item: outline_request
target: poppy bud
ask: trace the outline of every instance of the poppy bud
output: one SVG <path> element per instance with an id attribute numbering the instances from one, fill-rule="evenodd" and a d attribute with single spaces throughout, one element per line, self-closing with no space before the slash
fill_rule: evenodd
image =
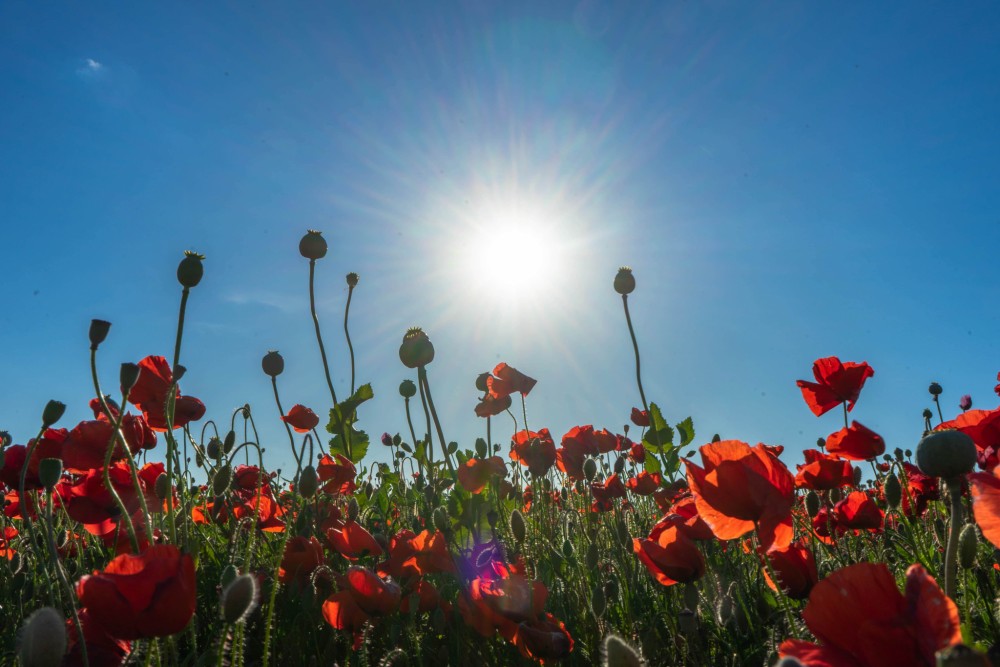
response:
<path id="1" fill-rule="evenodd" d="M 232 478 L 232 469 L 228 464 L 217 469 L 213 477 L 212 486 L 213 492 L 215 496 L 222 496 L 229 488 Z"/>
<path id="2" fill-rule="evenodd" d="M 451 529 L 451 521 L 447 510 L 443 507 L 437 507 L 432 514 L 432 521 L 435 528 L 442 533 L 445 534 Z"/>
<path id="3" fill-rule="evenodd" d="M 394 445 L 392 436 L 386 432 L 384 432 L 381 437 L 381 441 L 382 445 L 388 447 L 392 447 Z"/>
<path id="4" fill-rule="evenodd" d="M 629 532 L 627 525 L 623 520 L 617 524 L 617 532 L 619 540 L 623 547 L 628 547 L 632 542 L 632 538 Z"/>
<path id="5" fill-rule="evenodd" d="M 403 364 L 409 368 L 417 368 L 425 366 L 433 361 L 434 355 L 434 348 L 426 333 L 420 327 L 411 327 L 405 334 L 399 350 L 399 357 Z"/>
<path id="6" fill-rule="evenodd" d="M 616 292 L 622 295 L 630 294 L 634 291 L 636 284 L 631 268 L 627 266 L 623 266 L 618 271 L 614 279 L 613 285 Z"/>
<path id="7" fill-rule="evenodd" d="M 616 460 L 614 464 L 614 470 L 616 474 L 620 474 L 624 471 L 626 460 L 624 456 L 619 456 Z"/>
<path id="8" fill-rule="evenodd" d="M 91 350 L 97 350 L 99 345 L 106 339 L 110 329 L 111 323 L 107 321 L 96 319 L 92 319 L 89 329 L 89 337 L 91 345 Z"/>
<path id="9" fill-rule="evenodd" d="M 50 400 L 46 405 L 43 411 L 42 420 L 44 428 L 47 428 L 57 422 L 64 414 L 66 407 L 64 403 L 58 401 Z"/>
<path id="10" fill-rule="evenodd" d="M 52 607 L 43 607 L 30 615 L 23 625 L 18 648 L 18 656 L 23 667 L 56 667 L 61 664 L 67 647 L 66 623 L 62 615 Z"/>
<path id="11" fill-rule="evenodd" d="M 366 482 L 364 486 L 364 491 L 366 498 L 370 499 L 374 492 L 374 485 L 370 482 Z"/>
<path id="12" fill-rule="evenodd" d="M 601 645 L 601 663 L 602 667 L 640 667 L 644 664 L 639 652 L 617 635 L 609 634 L 603 641 Z"/>
<path id="13" fill-rule="evenodd" d="M 177 277 L 180 284 L 186 288 L 191 288 L 197 285 L 202 278 L 204 269 L 202 262 L 205 259 L 203 255 L 190 251 L 185 251 L 184 257 L 179 264 L 177 270 Z"/>
<path id="14" fill-rule="evenodd" d="M 318 477 L 317 472 L 312 465 L 307 465 L 300 473 L 297 487 L 301 496 L 305 498 L 312 498 L 316 493 L 318 489 Z"/>
<path id="15" fill-rule="evenodd" d="M 810 518 L 813 518 L 818 515 L 820 508 L 820 500 L 817 494 L 812 489 L 805 495 L 805 507 Z"/>
<path id="16" fill-rule="evenodd" d="M 177 385 L 186 372 L 186 367 L 180 364 L 178 364 L 173 370 L 173 383 Z"/>
<path id="17" fill-rule="evenodd" d="M 526 526 L 524 518 L 521 512 L 515 509 L 511 514 L 510 519 L 510 528 L 514 537 L 517 542 L 523 542 L 526 536 Z"/>
<path id="18" fill-rule="evenodd" d="M 322 236 L 322 232 L 307 229 L 307 233 L 300 239 L 299 248 L 300 254 L 304 257 L 311 260 L 316 260 L 322 258 L 326 255 L 328 247 L 326 240 Z"/>
<path id="19" fill-rule="evenodd" d="M 238 576 L 239 572 L 234 564 L 230 563 L 223 570 L 220 576 L 220 584 L 223 589 L 225 588 Z"/>
<path id="20" fill-rule="evenodd" d="M 488 449 L 487 444 L 485 440 L 481 438 L 477 438 L 475 445 L 477 457 L 482 459 L 486 458 L 488 453 Z"/>
<path id="21" fill-rule="evenodd" d="M 842 497 L 841 489 L 837 488 L 828 490 L 828 495 L 830 502 L 835 503 L 840 501 Z"/>
<path id="22" fill-rule="evenodd" d="M 906 459 L 910 459 L 908 458 L 912 457 L 912 450 L 908 449 L 907 448 L 904 452 Z"/>
<path id="23" fill-rule="evenodd" d="M 592 610 L 597 618 L 602 618 L 607 608 L 607 601 L 602 587 L 598 584 L 592 589 L 591 604 Z"/>
<path id="24" fill-rule="evenodd" d="M 941 385 L 936 382 L 931 382 L 929 386 L 928 390 L 931 395 L 936 397 L 940 395 L 943 391 Z"/>
<path id="25" fill-rule="evenodd" d="M 488 391 L 488 380 L 491 375 L 489 372 L 484 372 L 477 376 L 475 384 L 477 390 L 484 393 Z"/>
<path id="26" fill-rule="evenodd" d="M 165 472 L 159 474 L 154 483 L 154 493 L 159 500 L 163 500 L 167 498 L 170 492 L 169 478 Z"/>
<path id="27" fill-rule="evenodd" d="M 591 458 L 587 458 L 584 462 L 582 466 L 585 478 L 589 481 L 593 481 L 597 473 L 597 463 L 595 459 Z"/>
<path id="28" fill-rule="evenodd" d="M 206 454 L 212 459 L 216 460 L 220 459 L 223 453 L 221 441 L 216 437 L 211 437 L 206 447 Z"/>
<path id="29" fill-rule="evenodd" d="M 884 494 L 889 507 L 896 509 L 901 501 L 901 486 L 898 478 L 894 473 L 887 476 L 884 485 Z"/>
<path id="30" fill-rule="evenodd" d="M 565 539 L 563 543 L 562 548 L 562 553 L 567 559 L 572 558 L 574 551 L 574 547 L 572 543 L 569 539 Z"/>
<path id="31" fill-rule="evenodd" d="M 346 279 L 347 285 L 351 288 L 355 287 L 359 281 L 359 276 L 356 272 L 351 272 L 346 275 Z"/>
<path id="32" fill-rule="evenodd" d="M 225 437 L 223 445 L 223 449 L 225 454 L 229 454 L 232 450 L 233 446 L 235 445 L 236 435 L 235 431 L 230 430 Z"/>
<path id="33" fill-rule="evenodd" d="M 957 430 L 934 431 L 923 438 L 917 446 L 916 457 L 918 467 L 923 473 L 933 477 L 948 479 L 963 475 L 971 471 L 977 462 L 977 450 L 973 440 L 966 434 Z"/>
<path id="34" fill-rule="evenodd" d="M 717 433 L 715 433 L 712 438 L 711 441 L 712 443 L 716 443 L 721 441 L 721 436 Z"/>
<path id="35" fill-rule="evenodd" d="M 399 392 L 402 397 L 407 398 L 412 398 L 416 393 L 416 386 L 412 381 L 407 379 L 401 382 L 399 386 Z"/>
<path id="36" fill-rule="evenodd" d="M 597 544 L 593 542 L 591 542 L 588 547 L 585 558 L 585 562 L 588 570 L 595 571 L 599 564 L 599 552 Z"/>
<path id="37" fill-rule="evenodd" d="M 61 476 L 63 468 L 63 461 L 58 458 L 45 458 L 40 461 L 38 471 L 39 479 L 44 487 L 50 492 L 58 482 Z"/>
<path id="38" fill-rule="evenodd" d="M 967 394 L 960 397 L 959 408 L 964 411 L 966 411 L 972 408 L 973 402 L 971 396 Z"/>
<path id="39" fill-rule="evenodd" d="M 256 578 L 248 573 L 236 577 L 224 588 L 222 595 L 222 617 L 225 623 L 229 624 L 243 622 L 256 607 L 258 603 L 259 591 Z"/>
<path id="40" fill-rule="evenodd" d="M 853 468 L 853 482 L 855 487 L 857 487 L 861 484 L 863 472 L 860 467 Z"/>
<path id="41" fill-rule="evenodd" d="M 353 522 L 357 520 L 359 513 L 360 509 L 357 500 L 353 497 L 351 497 L 348 502 L 347 507 L 347 515 L 349 520 Z"/>
<path id="42" fill-rule="evenodd" d="M 271 377 L 276 377 L 282 373 L 284 369 L 284 361 L 282 356 L 276 351 L 269 351 L 262 359 L 261 365 L 264 372 Z"/>
<path id="43" fill-rule="evenodd" d="M 964 526 L 959 535 L 958 552 L 958 559 L 959 563 L 963 569 L 971 569 L 975 564 L 977 554 L 978 538 L 974 524 L 969 523 Z"/>

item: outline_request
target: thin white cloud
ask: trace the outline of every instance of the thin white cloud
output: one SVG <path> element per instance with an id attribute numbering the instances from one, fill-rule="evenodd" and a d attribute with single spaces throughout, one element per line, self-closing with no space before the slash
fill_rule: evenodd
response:
<path id="1" fill-rule="evenodd" d="M 106 68 L 104 64 L 92 58 L 85 58 L 82 65 L 77 68 L 77 74 L 82 77 L 87 78 L 93 78 L 101 76 L 106 72 Z"/>

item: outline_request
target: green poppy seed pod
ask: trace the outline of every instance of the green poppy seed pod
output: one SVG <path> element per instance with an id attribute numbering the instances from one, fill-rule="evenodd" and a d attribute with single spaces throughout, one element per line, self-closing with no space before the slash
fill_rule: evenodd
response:
<path id="1" fill-rule="evenodd" d="M 219 460 L 223 453 L 222 442 L 216 437 L 211 437 L 206 447 L 206 452 L 209 457 L 214 460 Z"/>
<path id="2" fill-rule="evenodd" d="M 348 502 L 347 507 L 347 516 L 350 521 L 356 521 L 358 517 L 360 512 L 360 508 L 357 500 L 353 497 L 351 497 Z"/>
<path id="3" fill-rule="evenodd" d="M 66 407 L 64 403 L 50 399 L 43 410 L 42 419 L 44 428 L 48 428 L 59 420 L 64 414 Z"/>
<path id="4" fill-rule="evenodd" d="M 515 540 L 520 543 L 524 541 L 526 536 L 526 524 L 523 516 L 520 511 L 516 509 L 512 511 L 510 518 L 510 528 Z"/>
<path id="5" fill-rule="evenodd" d="M 223 570 L 220 576 L 220 584 L 222 588 L 226 587 L 236 578 L 239 573 L 235 565 L 230 562 Z"/>
<path id="6" fill-rule="evenodd" d="M 566 539 L 563 543 L 562 548 L 562 552 L 564 556 L 568 559 L 572 557 L 575 551 L 574 546 L 570 540 Z"/>
<path id="7" fill-rule="evenodd" d="M 61 476 L 63 468 L 63 461 L 58 458 L 45 458 L 40 461 L 38 471 L 39 479 L 44 487 L 50 492 L 58 482 Z"/>
<path id="8" fill-rule="evenodd" d="M 67 646 L 66 622 L 61 613 L 51 607 L 43 607 L 30 615 L 23 625 L 18 648 L 18 656 L 23 667 L 57 667 L 61 665 Z"/>
<path id="9" fill-rule="evenodd" d="M 318 489 L 318 475 L 316 469 L 311 465 L 307 465 L 300 473 L 297 487 L 301 496 L 308 499 L 314 497 Z"/>
<path id="10" fill-rule="evenodd" d="M 697 608 L 699 601 L 699 593 L 697 587 L 691 583 L 687 583 L 683 589 L 683 597 L 686 607 L 693 610 Z"/>
<path id="11" fill-rule="evenodd" d="M 583 468 L 584 476 L 588 482 L 592 482 L 596 476 L 597 472 L 597 463 L 595 459 L 591 458 L 587 458 L 584 462 L 582 468 Z"/>
<path id="12" fill-rule="evenodd" d="M 399 394 L 404 398 L 412 398 L 416 393 L 416 386 L 412 381 L 407 379 L 401 382 L 399 386 Z"/>
<path id="13" fill-rule="evenodd" d="M 236 577 L 224 589 L 222 595 L 222 619 L 228 624 L 244 622 L 257 606 L 259 598 L 259 591 L 256 578 L 248 573 Z"/>
<path id="14" fill-rule="evenodd" d="M 593 588 L 591 595 L 591 606 L 594 613 L 597 618 L 602 618 L 606 611 L 607 607 L 607 603 L 602 586 L 599 584 Z"/>
<path id="15" fill-rule="evenodd" d="M 406 367 L 413 369 L 425 366 L 434 360 L 434 348 L 426 333 L 420 327 L 411 327 L 404 336 L 399 351 L 399 358 Z"/>
<path id="16" fill-rule="evenodd" d="M 180 284 L 186 288 L 191 288 L 197 285 L 201 281 L 204 270 L 202 263 L 205 257 L 203 255 L 190 251 L 185 251 L 184 257 L 179 264 L 177 270 L 177 277 Z"/>
<path id="17" fill-rule="evenodd" d="M 950 430 L 935 431 L 927 435 L 919 442 L 916 452 L 917 467 L 925 474 L 946 479 L 951 479 L 971 472 L 977 461 L 977 451 L 973 440 L 962 431 Z"/>
<path id="18" fill-rule="evenodd" d="M 324 257 L 327 253 L 328 246 L 326 241 L 322 236 L 322 232 L 314 230 L 307 230 L 307 232 L 301 239 L 299 245 L 300 254 L 304 257 L 311 260 L 316 260 Z"/>
<path id="19" fill-rule="evenodd" d="M 131 391 L 137 382 L 141 372 L 140 368 L 137 364 L 129 362 L 121 363 L 120 370 L 120 386 L 122 391 L 126 393 Z"/>
<path id="20" fill-rule="evenodd" d="M 684 609 L 677 613 L 678 626 L 682 634 L 689 636 L 697 632 L 697 617 L 693 611 L 689 609 Z"/>
<path id="21" fill-rule="evenodd" d="M 588 547 L 585 557 L 585 562 L 588 570 L 595 571 L 599 564 L 599 550 L 597 544 L 593 542 L 591 542 Z"/>
<path id="22" fill-rule="evenodd" d="M 978 544 L 978 537 L 975 525 L 971 523 L 967 523 L 962 529 L 959 536 L 958 551 L 958 559 L 960 566 L 964 569 L 970 569 L 975 566 Z"/>
<path id="23" fill-rule="evenodd" d="M 491 376 L 490 372 L 485 372 L 478 375 L 476 379 L 475 385 L 477 390 L 484 393 L 488 391 L 488 380 Z"/>
<path id="24" fill-rule="evenodd" d="M 229 488 L 232 480 L 232 468 L 227 464 L 217 469 L 213 477 L 212 486 L 213 492 L 215 496 L 223 496 Z"/>
<path id="25" fill-rule="evenodd" d="M 943 389 L 939 383 L 935 382 L 931 382 L 928 388 L 929 393 L 933 396 L 938 397 L 943 391 Z"/>
<path id="26" fill-rule="evenodd" d="M 169 478 L 165 472 L 159 474 L 154 483 L 154 490 L 156 497 L 160 500 L 165 500 L 168 496 L 170 491 Z"/>
<path id="27" fill-rule="evenodd" d="M 262 359 L 261 365 L 264 372 L 271 377 L 276 377 L 282 373 L 284 369 L 284 361 L 282 356 L 276 351 L 271 350 Z"/>
<path id="28" fill-rule="evenodd" d="M 487 444 L 485 440 L 481 438 L 477 438 L 475 445 L 477 457 L 483 459 L 487 457 L 488 452 L 488 448 Z"/>
<path id="29" fill-rule="evenodd" d="M 636 284 L 634 276 L 631 268 L 627 266 L 623 266 L 618 271 L 614 279 L 613 285 L 616 292 L 622 295 L 628 295 L 634 291 Z"/>
<path id="30" fill-rule="evenodd" d="M 356 287 L 359 281 L 359 276 L 356 272 L 351 272 L 346 275 L 346 282 L 349 287 L 352 288 Z"/>
<path id="31" fill-rule="evenodd" d="M 894 509 L 899 507 L 901 501 L 902 493 L 901 486 L 898 478 L 893 472 L 886 477 L 884 484 L 884 492 L 886 500 L 889 506 Z"/>
<path id="32" fill-rule="evenodd" d="M 91 350 L 97 350 L 99 346 L 106 338 L 109 332 L 111 326 L 110 322 L 98 319 L 92 319 L 89 328 L 89 338 L 91 345 Z"/>
<path id="33" fill-rule="evenodd" d="M 235 431 L 231 430 L 226 434 L 223 445 L 224 454 L 230 454 L 235 444 L 236 436 Z"/>
<path id="34" fill-rule="evenodd" d="M 805 495 L 805 507 L 810 518 L 813 518 L 818 515 L 820 508 L 820 500 L 818 495 L 815 491 L 811 490 Z"/>
<path id="35" fill-rule="evenodd" d="M 937 667 L 988 667 L 993 664 L 987 655 L 973 648 L 961 643 L 958 643 L 940 650 L 935 655 L 936 663 Z"/>
<path id="36" fill-rule="evenodd" d="M 610 634 L 602 640 L 601 649 L 601 667 L 643 667 L 644 663 L 639 652 L 618 635 Z"/>

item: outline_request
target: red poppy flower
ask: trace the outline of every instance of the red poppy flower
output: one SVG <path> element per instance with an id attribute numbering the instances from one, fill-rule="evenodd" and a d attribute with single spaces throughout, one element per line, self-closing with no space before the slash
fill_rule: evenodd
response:
<path id="1" fill-rule="evenodd" d="M 71 518 L 82 523 L 88 532 L 95 535 L 105 535 L 115 527 L 120 517 L 120 508 L 105 484 L 103 469 L 91 470 L 84 476 L 61 482 L 57 488 L 64 507 Z M 121 461 L 109 467 L 108 476 L 114 489 L 123 502 L 130 515 L 140 510 L 141 506 L 139 496 L 133 484 L 129 467 L 126 462 Z M 140 484 L 140 490 L 150 511 L 162 510 L 162 505 L 155 494 L 155 479 L 166 470 L 162 463 L 145 465 L 137 474 Z"/>
<path id="2" fill-rule="evenodd" d="M 653 473 L 643 470 L 637 476 L 629 479 L 626 483 L 627 488 L 633 493 L 644 496 L 650 495 L 656 491 L 662 482 L 662 476 L 658 473 Z"/>
<path id="3" fill-rule="evenodd" d="M 38 471 L 41 460 L 45 458 L 62 458 L 63 444 L 68 436 L 68 431 L 64 429 L 50 429 L 46 430 L 32 452 L 25 479 L 25 490 L 39 489 L 43 486 L 38 476 Z M 0 479 L 10 490 L 19 490 L 20 477 L 27 453 L 34 443 L 36 439 L 30 439 L 27 445 L 15 445 L 7 447 L 4 451 L 4 464 L 0 469 Z"/>
<path id="4" fill-rule="evenodd" d="M 780 590 L 793 599 L 805 599 L 818 581 L 818 573 L 814 555 L 801 541 L 797 541 L 784 548 L 771 550 L 761 557 L 762 561 L 766 557 L 779 585 L 774 582 L 766 568 L 764 570 L 765 579 L 769 587 L 776 592 Z"/>
<path id="5" fill-rule="evenodd" d="M 451 606 L 442 600 L 439 592 L 433 584 L 426 580 L 421 578 L 407 585 L 403 592 L 400 610 L 402 614 L 431 612 L 439 608 L 447 608 Z M 416 607 L 413 606 L 414 597 L 416 601 Z"/>
<path id="6" fill-rule="evenodd" d="M 233 472 L 233 479 L 232 484 L 233 488 L 245 491 L 256 491 L 258 486 L 266 487 L 269 486 L 270 477 L 265 473 L 262 475 L 258 466 L 252 465 L 237 465 Z"/>
<path id="7" fill-rule="evenodd" d="M 756 528 L 763 549 L 788 546 L 793 534 L 791 511 L 794 501 L 794 478 L 784 465 L 760 444 L 753 448 L 741 441 L 729 440 L 707 444 L 700 448 L 704 469 L 685 459 L 688 483 L 694 496 L 698 513 L 720 540 L 736 539 Z"/>
<path id="8" fill-rule="evenodd" d="M 958 610 L 954 602 L 946 596 L 931 576 L 919 565 L 913 565 L 907 570 L 905 596 L 898 591 L 893 575 L 884 563 L 859 563 L 835 571 L 814 587 L 802 615 L 807 625 L 820 644 L 790 638 L 780 645 L 780 657 L 791 656 L 810 666 L 830 666 L 881 667 L 885 665 L 909 665 L 931 667 L 936 664 L 935 652 L 962 640 Z"/>
<path id="9" fill-rule="evenodd" d="M 826 448 L 828 453 L 838 455 L 846 459 L 859 460 L 867 460 L 882 455 L 885 451 L 885 443 L 881 436 L 856 421 L 852 421 L 850 428 L 843 428 L 829 436 L 826 440 Z"/>
<path id="10" fill-rule="evenodd" d="M 929 502 L 940 498 L 938 479 L 924 474 L 914 465 L 903 461 L 903 468 L 905 472 L 905 482 L 901 502 L 903 512 L 909 516 L 922 516 L 926 510 Z"/>
<path id="11" fill-rule="evenodd" d="M 506 473 L 506 467 L 501 457 L 494 456 L 487 459 L 470 459 L 457 469 L 458 480 L 462 487 L 470 493 L 479 495 L 493 477 L 503 478 Z"/>
<path id="12" fill-rule="evenodd" d="M 98 419 L 80 422 L 68 434 L 63 444 L 61 457 L 68 472 L 84 474 L 90 470 L 103 467 L 108 446 L 114 441 L 115 447 L 110 460 L 115 462 L 125 458 L 125 452 L 116 439 L 113 425 L 103 413 Z M 156 436 L 143 417 L 127 414 L 122 419 L 121 428 L 131 453 L 136 454 L 142 449 L 150 449 L 149 443 L 155 446 Z"/>
<path id="13" fill-rule="evenodd" d="M 575 426 L 562 437 L 560 445 L 564 448 L 578 450 L 585 454 L 594 456 L 617 450 L 619 442 L 618 436 L 611 433 L 606 429 L 596 431 L 592 425 Z"/>
<path id="14" fill-rule="evenodd" d="M 513 435 L 511 446 L 510 458 L 528 467 L 530 472 L 536 476 L 544 476 L 555 462 L 556 458 L 556 449 L 550 433 L 546 427 L 537 432 L 522 430 Z"/>
<path id="15" fill-rule="evenodd" d="M 627 492 L 625 487 L 617 473 L 611 475 L 602 482 L 597 482 L 591 483 L 590 488 L 592 494 L 596 502 L 601 505 L 609 504 L 613 499 L 626 497 Z"/>
<path id="16" fill-rule="evenodd" d="M 547 661 L 560 660 L 569 655 L 573 648 L 574 642 L 564 623 L 551 614 L 547 613 L 540 619 L 535 621 L 523 622 L 518 626 L 511 641 L 524 657 L 536 660 L 542 665 Z"/>
<path id="17" fill-rule="evenodd" d="M 397 584 L 382 579 L 372 571 L 352 565 L 338 580 L 341 590 L 327 598 L 322 607 L 323 618 L 334 628 L 354 632 L 354 650 L 360 649 L 363 637 L 362 631 L 366 623 L 374 622 L 396 610 L 401 598 L 401 589 Z"/>
<path id="18" fill-rule="evenodd" d="M 850 462 L 837 456 L 825 454 L 816 449 L 806 449 L 803 453 L 807 464 L 797 466 L 796 487 L 818 490 L 827 490 L 844 486 L 854 486 L 853 468 Z"/>
<path id="19" fill-rule="evenodd" d="M 120 667 L 125 661 L 131 652 L 131 642 L 112 636 L 104 627 L 94 620 L 93 616 L 88 610 L 84 609 L 79 612 L 79 618 L 83 633 L 89 665 L 93 667 Z M 80 665 L 84 664 L 75 624 L 71 617 L 67 622 L 67 655 L 63 663 L 67 665 Z"/>
<path id="20" fill-rule="evenodd" d="M 509 573 L 506 577 L 495 579 L 476 578 L 470 583 L 467 600 L 464 594 L 459 601 L 459 608 L 466 622 L 484 637 L 491 637 L 497 630 L 508 641 L 512 640 L 521 622 L 537 620 L 543 609 L 548 596 L 548 590 L 542 582 L 529 579 L 521 574 Z"/>
<path id="21" fill-rule="evenodd" d="M 16 528 L 9 526 L 5 526 L 1 532 L 0 530 L 0 558 L 5 558 L 8 560 L 12 560 L 17 552 L 14 548 L 10 546 L 11 541 L 19 534 Z"/>
<path id="22" fill-rule="evenodd" d="M 291 426 L 296 432 L 303 433 L 308 433 L 319 424 L 319 417 L 309 408 L 299 404 L 295 404 L 289 411 L 288 414 L 281 417 L 282 420 Z"/>
<path id="23" fill-rule="evenodd" d="M 645 462 L 646 452 L 642 443 L 633 443 L 629 449 L 628 458 L 635 463 L 641 465 Z"/>
<path id="24" fill-rule="evenodd" d="M 644 428 L 650 426 L 650 419 L 648 411 L 640 410 L 636 407 L 632 407 L 630 418 L 634 425 Z"/>
<path id="25" fill-rule="evenodd" d="M 447 547 L 447 542 L 443 534 L 439 531 L 425 530 L 410 539 L 408 544 L 411 554 L 402 564 L 402 574 L 414 574 L 418 575 L 458 571 L 455 563 Z"/>
<path id="26" fill-rule="evenodd" d="M 356 560 L 365 555 L 380 556 L 383 552 L 382 547 L 366 529 L 356 522 L 351 520 L 342 521 L 340 526 L 328 529 L 325 534 L 332 548 L 349 560 Z"/>
<path id="27" fill-rule="evenodd" d="M 336 460 L 324 453 L 317 466 L 317 473 L 323 492 L 332 495 L 348 495 L 353 493 L 357 487 L 355 481 L 357 474 L 354 464 L 345 456 L 337 453 Z"/>
<path id="28" fill-rule="evenodd" d="M 167 427 L 165 411 L 168 392 L 173 380 L 172 372 L 165 358 L 161 356 L 147 356 L 138 363 L 140 373 L 137 382 L 130 391 L 128 400 L 142 411 L 150 427 L 154 430 L 165 431 Z M 204 416 L 205 406 L 199 399 L 189 396 L 182 396 L 178 386 L 174 403 L 173 428 L 180 428 L 192 421 L 197 421 Z"/>
<path id="29" fill-rule="evenodd" d="M 382 577 L 390 576 L 397 579 L 402 579 L 407 575 L 403 569 L 403 564 L 413 556 L 414 551 L 411 545 L 411 540 L 416 536 L 412 531 L 404 529 L 395 534 L 389 541 L 388 559 L 378 565 L 377 571 Z"/>
<path id="30" fill-rule="evenodd" d="M 190 554 L 182 554 L 174 545 L 153 545 L 140 555 L 122 555 L 115 558 L 101 571 L 81 578 L 76 587 L 78 598 L 90 615 L 114 637 L 121 639 L 134 639 L 166 636 L 178 633 L 186 627 L 194 613 L 196 605 L 196 592 L 194 563 Z"/>
<path id="31" fill-rule="evenodd" d="M 676 526 L 671 525 L 657 532 L 655 539 L 645 539 L 633 538 L 633 549 L 639 559 L 658 582 L 665 586 L 694 581 L 704 575 L 706 566 L 704 556 L 692 540 Z"/>
<path id="32" fill-rule="evenodd" d="M 499 398 L 495 398 L 487 394 L 476 406 L 474 410 L 476 415 L 483 418 L 495 416 L 500 414 L 510 408 L 512 401 L 510 395 Z"/>
<path id="33" fill-rule="evenodd" d="M 852 410 L 867 379 L 875 374 L 873 370 L 866 362 L 859 363 L 851 362 L 843 363 L 836 357 L 827 357 L 815 361 L 812 367 L 816 383 L 800 380 L 796 384 L 801 390 L 805 401 L 816 416 L 820 416 L 843 402 L 848 402 L 847 411 Z"/>
<path id="34" fill-rule="evenodd" d="M 971 486 L 974 517 L 982 532 L 984 537 L 996 547 L 1000 549 L 1000 476 L 1000 468 L 996 468 L 990 472 L 972 473 L 967 476 Z"/>
<path id="35" fill-rule="evenodd" d="M 865 530 L 880 530 L 883 524 L 884 514 L 871 497 L 863 491 L 855 491 L 836 504 L 834 508 L 836 515 L 836 525 L 842 529 Z"/>
<path id="36" fill-rule="evenodd" d="M 694 498 L 689 495 L 673 503 L 666 514 L 652 528 L 648 539 L 655 541 L 658 537 L 661 531 L 671 526 L 675 526 L 689 538 L 696 541 L 708 541 L 716 538 L 711 529 L 698 514 Z"/>
<path id="37" fill-rule="evenodd" d="M 494 369 L 491 377 L 487 378 L 487 385 L 490 396 L 495 399 L 499 399 L 519 391 L 525 397 L 536 384 L 535 380 L 521 373 L 505 363 L 500 363 Z"/>
<path id="38" fill-rule="evenodd" d="M 1000 408 L 992 410 L 970 410 L 959 415 L 956 419 L 944 422 L 934 430 L 956 429 L 961 431 L 970 437 L 977 447 L 979 464 L 982 469 L 989 470 L 996 466 L 1000 449 Z"/>
<path id="39" fill-rule="evenodd" d="M 323 563 L 323 548 L 315 537 L 294 536 L 287 543 L 279 569 L 279 581 L 284 584 L 296 583 L 301 589 L 308 585 L 312 572 Z"/>

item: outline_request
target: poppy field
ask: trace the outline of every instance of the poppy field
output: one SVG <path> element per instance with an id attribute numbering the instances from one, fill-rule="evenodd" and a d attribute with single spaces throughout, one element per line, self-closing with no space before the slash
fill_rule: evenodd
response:
<path id="1" fill-rule="evenodd" d="M 185 310 L 210 262 L 187 252 L 178 267 L 179 309 L 174 349 L 121 365 L 118 386 L 100 386 L 101 344 L 115 333 L 110 323 L 94 319 L 89 328 L 93 420 L 62 424 L 65 405 L 53 400 L 41 409 L 37 434 L 1 434 L 0 487 L 5 499 L 0 527 L 0 664 L 54 665 L 385 665 L 762 665 L 838 667 L 1000 665 L 1000 409 L 974 409 L 966 396 L 952 409 L 942 403 L 939 384 L 928 387 L 935 410 L 924 410 L 923 440 L 888 452 L 882 436 L 852 418 L 864 411 L 864 386 L 876 373 L 869 363 L 822 356 L 796 380 L 804 403 L 787 408 L 843 415 L 843 426 L 800 454 L 698 431 L 691 417 L 672 424 L 642 386 L 640 347 L 627 300 L 638 284 L 630 269 L 622 268 L 607 287 L 618 293 L 635 358 L 635 385 L 619 389 L 635 404 L 623 434 L 586 424 L 553 434 L 526 407 L 537 380 L 506 362 L 468 381 L 469 418 L 481 422 L 484 437 L 468 443 L 448 442 L 434 403 L 432 333 L 414 327 L 401 336 L 399 402 L 408 430 L 375 436 L 378 418 L 359 423 L 359 407 L 375 395 L 370 384 L 357 383 L 347 317 L 358 275 L 348 273 L 344 328 L 350 353 L 351 387 L 335 387 L 315 305 L 314 276 L 328 248 L 320 232 L 308 231 L 298 246 L 309 272 L 310 318 L 329 393 L 308 406 L 282 402 L 284 360 L 278 351 L 262 351 L 261 371 L 275 401 L 208 420 L 210 406 L 182 390 Z M 255 425 L 264 419 L 281 423 L 295 468 L 278 474 L 262 451 Z"/>

